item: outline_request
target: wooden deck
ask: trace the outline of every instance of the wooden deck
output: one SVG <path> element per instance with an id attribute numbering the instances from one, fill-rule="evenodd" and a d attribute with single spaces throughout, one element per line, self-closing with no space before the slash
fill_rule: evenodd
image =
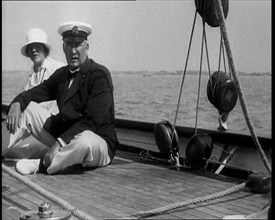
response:
<path id="1" fill-rule="evenodd" d="M 157 153 L 157 148 L 155 143 L 152 138 L 152 133 L 141 131 L 130 132 L 129 130 L 118 128 L 117 130 L 119 139 L 121 144 L 113 162 L 110 166 L 92 170 L 82 170 L 77 165 L 62 173 L 54 175 L 47 175 L 39 173 L 35 175 L 29 175 L 25 177 L 81 210 L 86 212 L 95 219 L 117 219 L 137 214 L 137 213 L 165 206 L 176 202 L 188 200 L 222 191 L 243 182 L 243 180 L 239 180 L 223 176 L 219 176 L 201 171 L 175 170 L 171 166 L 140 157 L 139 153 L 143 148 Z M 242 214 L 247 215 L 259 211 L 270 202 L 271 194 L 253 194 L 244 189 L 235 193 L 213 200 L 173 210 L 161 215 L 150 217 L 147 219 L 222 219 L 225 215 Z M 18 208 L 23 211 L 32 210 L 37 210 L 37 208 L 43 201 L 47 201 L 53 205 L 54 210 L 61 209 L 57 205 L 53 204 L 44 197 L 6 173 L 2 171 L 2 215 L 3 219 L 7 220 L 19 218 L 19 214 L 14 211 L 7 211 L 7 208 L 13 206 Z M 1 162 L 14 169 L 14 162 Z M 187 139 L 180 137 L 181 143 L 185 143 Z M 2 148 L 8 140 L 2 139 Z M 184 154 L 183 149 L 179 154 Z M 6 190 L 3 186 L 9 186 Z M 76 219 L 74 216 L 70 219 Z"/>
<path id="2" fill-rule="evenodd" d="M 81 170 L 75 167 L 74 171 L 56 175 L 49 175 L 39 174 L 26 176 L 26 177 L 59 197 L 67 201 L 79 209 L 84 211 L 97 219 L 116 219 L 136 214 L 141 211 L 145 211 L 181 201 L 183 201 L 210 194 L 227 189 L 239 183 L 233 180 L 210 178 L 198 172 L 193 173 L 189 172 L 172 170 L 165 166 L 146 161 L 133 154 L 119 151 L 112 165 L 106 167 L 93 170 Z M 156 216 L 151 218 L 178 219 L 221 219 L 223 216 L 231 214 L 250 214 L 261 210 L 265 205 L 269 203 L 270 194 L 253 194 L 249 192 L 239 191 L 239 192 L 210 201 L 171 211 L 165 214 Z M 18 181 L 9 175 L 3 172 L 2 175 L 2 186 L 7 184 L 10 188 L 2 193 L 2 211 L 4 219 L 10 220 L 19 214 L 6 211 L 8 207 L 13 206 L 20 208 L 23 211 L 30 209 L 36 210 L 38 205 L 47 200 L 28 187 Z"/>

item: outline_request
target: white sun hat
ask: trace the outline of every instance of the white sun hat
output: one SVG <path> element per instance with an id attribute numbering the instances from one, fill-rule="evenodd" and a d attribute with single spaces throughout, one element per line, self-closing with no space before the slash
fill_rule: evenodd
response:
<path id="1" fill-rule="evenodd" d="M 29 57 L 27 51 L 27 46 L 33 43 L 40 43 L 44 44 L 44 45 L 50 52 L 51 47 L 50 46 L 47 42 L 47 37 L 46 33 L 42 30 L 38 28 L 33 28 L 29 30 L 27 34 L 27 43 L 21 48 L 21 52 L 24 56 Z"/>

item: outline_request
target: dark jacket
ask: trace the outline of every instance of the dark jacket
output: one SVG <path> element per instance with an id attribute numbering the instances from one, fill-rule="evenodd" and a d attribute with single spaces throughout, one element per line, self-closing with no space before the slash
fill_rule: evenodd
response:
<path id="1" fill-rule="evenodd" d="M 33 88 L 18 95 L 12 102 L 20 102 L 22 113 L 28 105 L 31 100 L 38 103 L 51 100 L 57 100 L 57 104 L 60 112 L 56 115 L 51 116 L 45 123 L 44 127 L 50 134 L 56 138 L 61 137 L 67 144 L 73 139 L 75 135 L 84 131 L 89 130 L 99 135 L 107 142 L 110 151 L 109 154 L 112 159 L 115 153 L 115 148 L 118 143 L 117 137 L 114 126 L 115 115 L 114 110 L 113 87 L 111 76 L 107 68 L 95 62 L 91 59 L 87 58 L 85 62 L 81 67 L 69 90 L 68 88 L 70 77 L 69 67 L 67 66 L 58 69 L 46 80 L 41 84 Z"/>

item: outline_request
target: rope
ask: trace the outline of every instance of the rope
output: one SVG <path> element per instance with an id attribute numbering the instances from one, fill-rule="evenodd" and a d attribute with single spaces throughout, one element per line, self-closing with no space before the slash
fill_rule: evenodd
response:
<path id="1" fill-rule="evenodd" d="M 179 109 L 180 102 L 183 89 L 183 85 L 186 73 L 187 65 L 190 52 L 191 45 L 194 31 L 196 18 L 197 16 L 197 12 L 196 10 L 194 17 L 192 28 L 192 29 L 190 37 L 188 49 L 187 56 L 186 60 L 185 65 L 183 76 L 181 84 L 179 96 L 177 106 L 174 122 L 173 129 L 175 128 L 176 124 L 177 117 Z M 174 133 L 176 132 L 173 132 L 171 140 L 172 139 L 173 141 Z"/>
<path id="2" fill-rule="evenodd" d="M 212 85 L 211 72 L 210 67 L 210 63 L 208 49 L 207 44 L 208 46 L 207 41 L 207 39 L 205 29 L 206 28 L 203 28 L 204 34 L 205 44 L 206 52 L 207 62 L 208 68 L 208 72 L 210 80 L 211 85 Z M 203 26 L 205 27 L 205 25 Z"/>
<path id="3" fill-rule="evenodd" d="M 197 99 L 196 111 L 195 124 L 195 134 L 197 134 L 197 127 L 198 117 L 199 101 L 200 90 L 202 70 L 202 65 L 203 55 L 203 51 L 205 36 L 205 22 L 203 19 L 203 30 L 202 34 L 201 51 L 200 63 L 199 78 L 198 88 Z"/>
<path id="4" fill-rule="evenodd" d="M 224 67 L 225 73 L 227 72 L 226 65 L 225 56 L 223 43 L 222 39 L 222 35 L 221 38 L 221 46 L 223 58 Z M 231 74 L 229 70 L 229 74 L 231 78 Z"/>
<path id="5" fill-rule="evenodd" d="M 216 199 L 220 197 L 228 195 L 238 191 L 242 189 L 246 186 L 246 183 L 245 182 L 227 189 L 223 191 L 208 195 L 192 199 L 185 201 L 167 205 L 162 207 L 146 211 L 140 212 L 132 216 L 123 218 L 124 219 L 139 219 L 153 216 L 163 214 L 168 211 L 170 211 L 176 209 L 181 208 L 185 206 L 196 205 L 194 204 L 200 203 L 211 200 Z"/>
<path id="6" fill-rule="evenodd" d="M 221 35 L 220 42 L 220 46 L 219 55 L 218 66 L 218 70 L 220 73 L 220 67 L 221 59 L 222 45 L 222 37 Z M 226 72 L 226 71 L 225 70 L 225 72 Z"/>
<path id="7" fill-rule="evenodd" d="M 224 44 L 226 49 L 227 55 L 232 72 L 233 77 L 236 84 L 237 89 L 241 105 L 247 125 L 250 131 L 253 141 L 256 146 L 258 151 L 259 151 L 262 161 L 263 159 L 264 164 L 269 172 L 271 173 L 271 167 L 260 144 L 256 134 L 255 130 L 251 121 L 249 113 L 246 104 L 239 79 L 235 67 L 232 54 L 231 51 L 228 37 L 225 24 L 225 20 L 222 8 L 221 0 L 216 0 L 216 8 L 217 10 L 220 23 L 220 29 L 224 40 Z"/>
<path id="8" fill-rule="evenodd" d="M 10 168 L 3 164 L 2 165 L 2 170 L 4 171 L 13 177 L 26 185 L 41 195 L 45 197 L 51 201 L 57 204 L 63 208 L 70 211 L 74 216 L 82 220 L 93 220 L 94 218 L 90 216 L 90 215 L 76 208 L 66 201 L 60 198 L 44 189 L 35 183 L 31 181 L 25 177 L 19 174 Z"/>

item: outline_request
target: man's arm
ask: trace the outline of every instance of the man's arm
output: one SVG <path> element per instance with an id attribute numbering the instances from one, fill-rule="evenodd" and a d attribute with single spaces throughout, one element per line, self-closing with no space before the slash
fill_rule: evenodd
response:
<path id="1" fill-rule="evenodd" d="M 40 84 L 28 90 L 21 93 L 17 96 L 15 98 L 11 103 L 18 102 L 20 103 L 21 112 L 22 112 L 27 108 L 28 104 L 32 101 L 39 103 L 41 102 L 55 100 L 56 98 L 56 91 L 58 84 L 61 80 L 65 80 L 60 69 L 58 69 L 46 80 L 45 80 Z"/>
<path id="2" fill-rule="evenodd" d="M 21 114 L 27 107 L 31 101 L 34 101 L 38 103 L 40 102 L 52 100 L 55 98 L 55 89 L 57 85 L 59 79 L 58 74 L 54 74 L 47 80 L 46 80 L 41 84 L 27 91 L 24 91 L 15 97 L 13 101 L 11 103 L 9 107 L 7 119 L 7 129 L 8 129 L 10 133 L 14 133 L 19 125 L 19 120 L 21 116 Z"/>
<path id="3" fill-rule="evenodd" d="M 10 133 L 14 134 L 19 126 L 19 120 L 21 116 L 22 111 L 21 113 L 20 103 L 19 102 L 15 102 L 11 104 L 9 110 L 7 117 L 7 129 L 8 129 Z"/>

